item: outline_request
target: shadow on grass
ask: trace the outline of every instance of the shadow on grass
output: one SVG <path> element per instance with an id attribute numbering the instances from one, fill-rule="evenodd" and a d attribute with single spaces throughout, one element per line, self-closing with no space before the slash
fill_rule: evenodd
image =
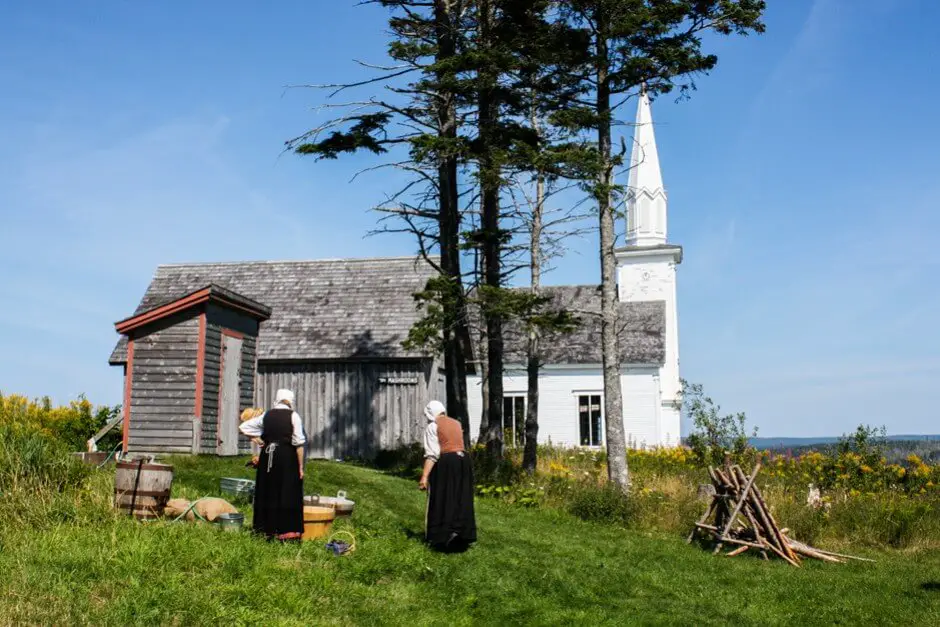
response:
<path id="1" fill-rule="evenodd" d="M 425 540 L 423 532 L 417 531 L 413 529 L 408 527 L 402 526 L 401 529 L 402 532 L 408 540 L 416 542 L 420 544 L 425 544 Z"/>
<path id="2" fill-rule="evenodd" d="M 920 585 L 921 589 L 925 591 L 940 592 L 940 581 L 928 581 L 924 582 Z"/>

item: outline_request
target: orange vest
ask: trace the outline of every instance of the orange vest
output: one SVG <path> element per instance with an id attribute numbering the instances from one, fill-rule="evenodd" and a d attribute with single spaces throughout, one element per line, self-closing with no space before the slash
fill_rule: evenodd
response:
<path id="1" fill-rule="evenodd" d="M 464 452 L 463 433 L 460 422 L 447 416 L 440 416 L 436 418 L 437 433 L 441 454 L 460 452 Z"/>

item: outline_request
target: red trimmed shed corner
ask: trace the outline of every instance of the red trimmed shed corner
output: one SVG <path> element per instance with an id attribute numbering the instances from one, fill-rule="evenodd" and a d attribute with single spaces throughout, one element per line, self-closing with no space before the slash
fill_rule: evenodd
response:
<path id="1" fill-rule="evenodd" d="M 126 338 L 126 361 L 124 365 L 123 450 L 159 453 L 181 453 L 231 455 L 248 452 L 249 441 L 238 436 L 239 413 L 253 404 L 255 381 L 256 348 L 260 325 L 272 315 L 269 307 L 215 284 L 147 309 L 115 324 L 116 331 Z"/>

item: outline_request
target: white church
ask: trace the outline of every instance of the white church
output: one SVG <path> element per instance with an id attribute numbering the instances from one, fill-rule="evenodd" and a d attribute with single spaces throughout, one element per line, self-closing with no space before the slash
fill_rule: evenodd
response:
<path id="1" fill-rule="evenodd" d="M 621 311 L 622 385 L 625 433 L 629 447 L 638 448 L 678 446 L 680 439 L 680 388 L 676 277 L 676 267 L 682 260 L 682 247 L 667 243 L 667 197 L 663 184 L 648 97 L 644 94 L 639 98 L 628 183 L 626 245 L 616 251 L 618 266 L 618 289 Z M 600 327 L 598 316 L 586 315 L 576 332 L 543 339 L 543 367 L 540 375 L 539 442 L 565 446 L 601 447 L 605 436 Z M 514 340 L 509 332 L 506 339 L 507 364 L 504 382 L 504 428 L 508 445 L 523 443 L 527 381 L 525 366 L 525 338 L 520 332 Z M 555 305 L 582 312 L 600 310 L 600 293 L 598 285 L 544 287 L 545 296 L 552 296 Z M 478 377 L 468 377 L 471 435 L 477 435 L 482 413 L 481 381 Z"/>

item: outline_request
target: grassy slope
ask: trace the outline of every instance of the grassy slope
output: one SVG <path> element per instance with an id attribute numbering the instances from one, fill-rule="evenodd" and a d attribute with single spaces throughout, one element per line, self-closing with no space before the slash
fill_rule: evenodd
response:
<path id="1" fill-rule="evenodd" d="M 825 564 L 807 561 L 803 570 L 745 557 L 726 559 L 687 545 L 681 538 L 652 536 L 578 521 L 559 512 L 527 510 L 478 500 L 479 543 L 465 555 L 433 555 L 420 544 L 424 497 L 411 482 L 343 464 L 315 463 L 308 468 L 307 492 L 333 493 L 344 488 L 357 503 L 354 523 L 359 548 L 352 557 L 334 558 L 315 542 L 298 547 L 267 544 L 244 534 L 224 534 L 203 525 L 158 523 L 138 524 L 123 519 L 91 527 L 61 525 L 46 531 L 17 534 L 15 551 L 8 538 L 0 556 L 0 622 L 126 624 L 140 623 L 391 624 L 601 623 L 618 624 L 821 624 L 940 624 L 940 553 L 877 554 L 878 563 Z M 219 476 L 251 476 L 240 460 L 178 460 L 174 494 L 192 497 L 217 493 Z"/>

